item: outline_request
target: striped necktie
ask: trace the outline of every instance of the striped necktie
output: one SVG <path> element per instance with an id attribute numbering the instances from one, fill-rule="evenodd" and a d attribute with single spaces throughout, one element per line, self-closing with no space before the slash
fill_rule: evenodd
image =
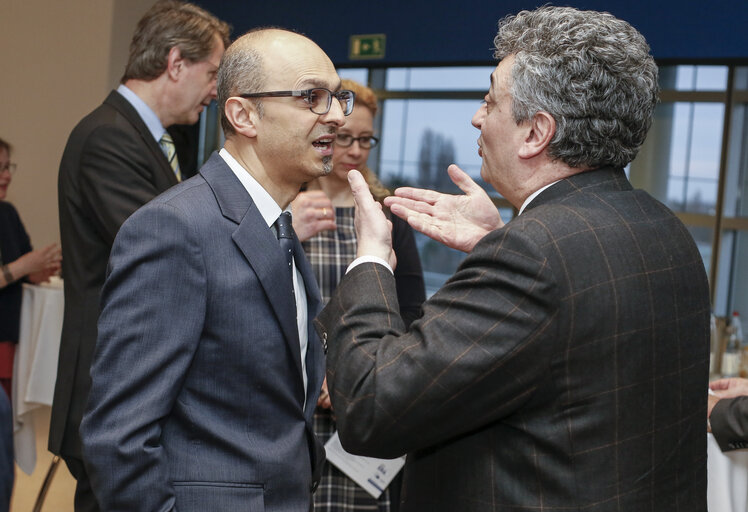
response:
<path id="1" fill-rule="evenodd" d="M 164 132 L 159 142 L 160 145 L 171 167 L 177 178 L 177 180 L 181 182 L 182 178 L 174 142 L 168 132 Z"/>

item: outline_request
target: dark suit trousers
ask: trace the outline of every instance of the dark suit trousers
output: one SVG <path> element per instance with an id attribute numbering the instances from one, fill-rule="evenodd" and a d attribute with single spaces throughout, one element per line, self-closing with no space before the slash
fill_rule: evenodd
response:
<path id="1" fill-rule="evenodd" d="M 63 455 L 66 465 L 77 482 L 74 500 L 74 506 L 75 512 L 99 512 L 100 510 L 96 499 L 91 487 L 89 478 L 82 460 L 76 458 Z"/>

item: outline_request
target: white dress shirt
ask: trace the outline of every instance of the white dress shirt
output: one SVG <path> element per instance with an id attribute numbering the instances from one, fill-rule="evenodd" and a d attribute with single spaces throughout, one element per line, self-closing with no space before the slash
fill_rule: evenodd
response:
<path id="1" fill-rule="evenodd" d="M 260 184 L 226 149 L 222 148 L 219 153 L 250 195 L 270 230 L 274 224 L 283 211 L 267 191 Z M 300 344 L 302 372 L 305 396 L 307 391 L 308 381 L 306 362 L 306 356 L 308 344 L 308 338 L 307 325 L 308 317 L 306 293 L 304 282 L 294 260 L 293 265 L 293 281 L 297 312 L 296 318 Z M 290 212 L 290 207 L 285 210 Z"/>
<path id="2" fill-rule="evenodd" d="M 154 138 L 156 142 L 160 142 L 161 138 L 166 131 L 157 115 L 146 103 L 131 90 L 121 83 L 117 88 L 117 92 L 121 94 L 133 107 L 137 112 Z"/>

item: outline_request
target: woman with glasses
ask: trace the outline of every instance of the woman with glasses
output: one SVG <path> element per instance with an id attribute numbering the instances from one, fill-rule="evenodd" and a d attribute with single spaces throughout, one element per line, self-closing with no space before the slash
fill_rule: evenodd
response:
<path id="1" fill-rule="evenodd" d="M 11 147 L 6 141 L 0 138 L 0 383 L 10 398 L 13 361 L 18 338 L 22 294 L 21 279 L 34 283 L 45 282 L 60 270 L 61 252 L 57 243 L 39 250 L 32 250 L 29 238 L 15 208 L 5 200 L 15 167 L 10 161 Z"/>
<path id="2" fill-rule="evenodd" d="M 323 302 L 327 302 L 350 262 L 355 259 L 357 247 L 354 225 L 354 199 L 347 180 L 347 172 L 357 168 L 366 179 L 373 195 L 379 202 L 390 193 L 366 165 L 370 151 L 379 141 L 374 135 L 373 122 L 377 109 L 377 100 L 372 90 L 351 80 L 342 80 L 342 89 L 355 92 L 355 107 L 342 126 L 338 130 L 333 152 L 333 169 L 329 175 L 309 184 L 307 190 L 301 193 L 292 204 L 293 224 L 316 274 Z M 320 483 L 314 497 L 315 510 L 327 512 L 367 511 L 390 512 L 398 509 L 400 478 L 395 479 L 379 498 L 375 499 L 330 463 L 326 463 Z M 407 326 L 420 315 L 420 308 L 425 298 L 423 275 L 413 233 L 407 223 L 394 215 L 389 215 L 393 225 L 393 246 L 397 259 L 395 274 L 401 315 Z M 325 383 L 315 414 L 315 430 L 321 441 L 325 444 L 336 430 L 334 417 Z"/>

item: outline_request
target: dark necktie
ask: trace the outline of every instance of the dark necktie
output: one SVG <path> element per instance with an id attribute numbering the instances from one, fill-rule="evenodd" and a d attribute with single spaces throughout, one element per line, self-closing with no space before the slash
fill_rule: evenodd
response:
<path id="1" fill-rule="evenodd" d="M 279 242 L 285 256 L 289 271 L 292 272 L 293 268 L 292 262 L 294 253 L 293 248 L 294 244 L 293 239 L 293 235 L 294 231 L 292 225 L 291 212 L 283 212 L 278 218 L 275 223 L 277 228 Z"/>

